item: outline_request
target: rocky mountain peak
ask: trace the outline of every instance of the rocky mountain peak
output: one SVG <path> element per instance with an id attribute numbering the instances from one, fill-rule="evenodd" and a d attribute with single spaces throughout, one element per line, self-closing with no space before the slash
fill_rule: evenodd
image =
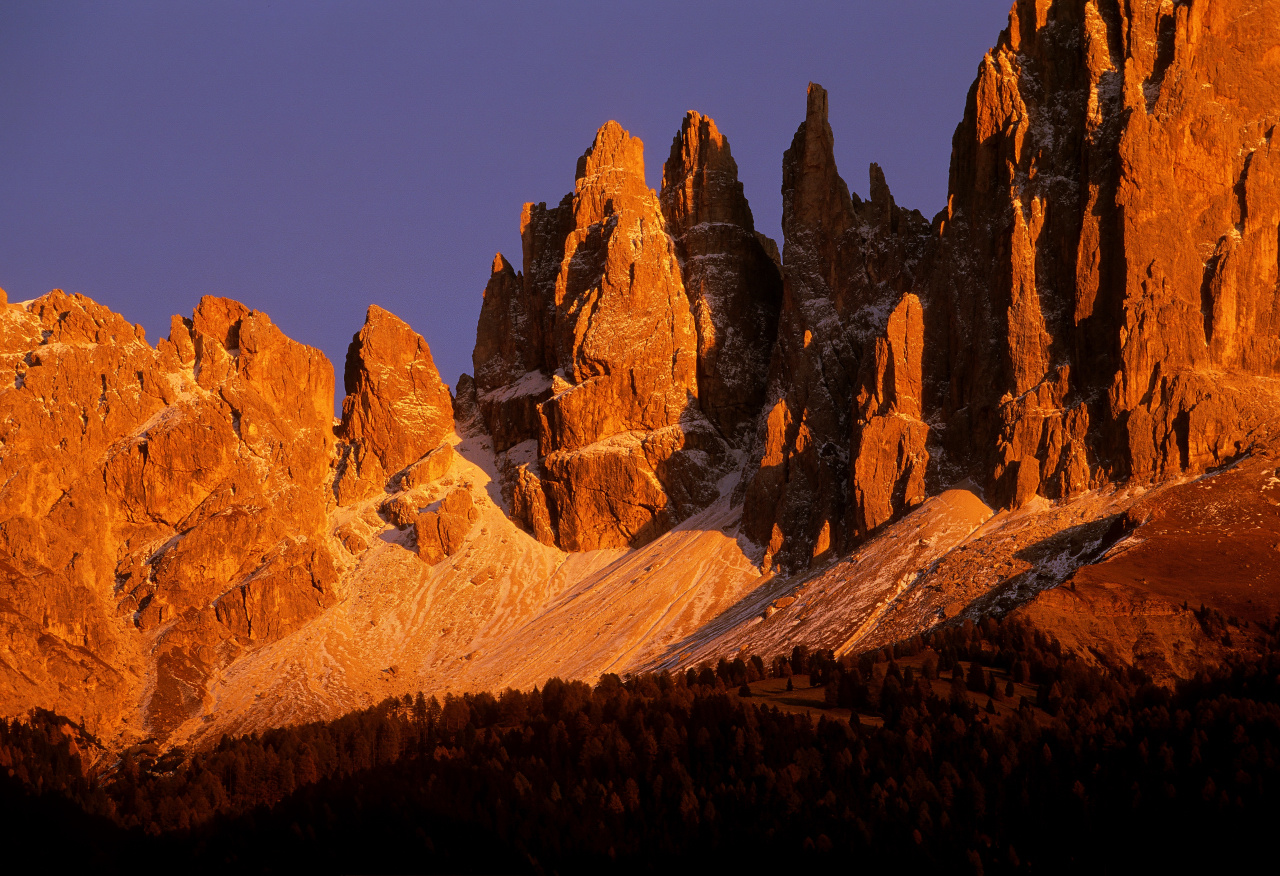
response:
<path id="1" fill-rule="evenodd" d="M 1007 30 L 982 61 L 954 137 L 947 206 L 932 223 L 896 202 L 882 168 L 870 165 L 866 200 L 851 192 L 837 170 L 826 90 L 810 84 L 802 120 L 782 161 L 784 253 L 756 231 L 727 137 L 708 116 L 689 112 L 672 141 L 658 194 L 646 187 L 642 143 L 609 121 L 578 162 L 571 192 L 557 204 L 523 205 L 519 267 L 495 255 L 482 301 L 471 377 L 459 382 L 459 420 L 424 339 L 391 313 L 373 305 L 346 356 L 341 422 L 333 423 L 334 368 L 319 351 L 286 338 L 267 316 L 230 299 L 207 297 L 152 348 L 140 327 L 85 297 L 59 291 L 0 308 L 0 703 L 6 716 L 52 707 L 122 741 L 270 725 L 424 688 L 461 690 L 690 664 L 751 648 L 778 654 L 799 643 L 846 653 L 899 641 L 937 623 L 1029 604 L 1034 621 L 1080 649 L 1173 678 L 1236 646 L 1183 605 L 1207 593 L 1226 614 L 1265 624 L 1273 620 L 1280 348 L 1279 4 L 1265 0 L 1182 3 L 1017 0 Z"/>
<path id="2" fill-rule="evenodd" d="M 728 141 L 719 131 L 714 120 L 692 110 L 685 115 L 680 131 L 673 140 L 669 158 L 664 166 L 661 196 L 664 212 L 672 234 L 679 236 L 700 223 L 725 223 L 739 226 L 749 232 L 754 232 L 754 221 L 741 184 L 738 180 L 738 166 L 732 156 Z"/>
<path id="3" fill-rule="evenodd" d="M 642 140 L 632 136 L 616 122 L 609 121 L 599 129 L 592 144 L 578 160 L 573 197 L 573 213 L 576 229 L 586 229 L 613 216 L 626 214 L 638 218 L 656 213 L 655 197 L 646 184 Z"/>
<path id="4" fill-rule="evenodd" d="M 643 183 L 645 171 L 642 140 L 632 136 L 618 122 L 610 120 L 598 130 L 592 143 L 579 159 L 575 176 L 575 189 L 578 194 L 589 188 L 596 188 L 606 192 L 619 190 L 638 179 Z"/>
<path id="5" fill-rule="evenodd" d="M 853 203 L 847 186 L 838 173 L 834 156 L 834 135 L 828 121 L 828 94 L 822 86 L 810 82 L 807 91 L 806 114 L 783 158 L 783 229 L 788 241 L 805 229 L 820 229 L 833 240 L 852 224 Z"/>
<path id="6" fill-rule="evenodd" d="M 713 119 L 689 111 L 673 141 L 669 157 L 663 169 L 662 209 L 669 233 L 673 236 L 698 334 L 697 376 L 700 408 L 723 435 L 741 447 L 748 445 L 763 398 L 781 301 L 781 275 L 771 254 L 777 247 L 755 232 L 753 219 L 727 139 L 720 133 Z"/>
<path id="7" fill-rule="evenodd" d="M 453 428 L 453 408 L 451 394 L 439 376 L 426 341 L 399 318 L 375 304 L 369 306 L 364 325 L 349 345 L 344 375 L 345 395 L 338 435 L 347 444 L 335 487 L 340 503 L 344 504 L 380 492 L 389 477 L 438 447 Z"/>
<path id="8" fill-rule="evenodd" d="M 779 271 L 755 232 L 727 142 L 711 120 L 692 113 L 675 140 L 661 199 L 644 184 L 643 145 L 614 122 L 604 125 L 578 164 L 575 189 L 557 208 L 526 204 L 521 222 L 525 264 L 521 275 L 497 261 L 485 294 L 475 354 L 477 398 L 486 427 L 505 456 L 505 484 L 517 517 L 533 532 L 571 548 L 644 543 L 713 500 L 726 456 L 726 439 L 744 443 L 761 398 L 780 297 Z"/>

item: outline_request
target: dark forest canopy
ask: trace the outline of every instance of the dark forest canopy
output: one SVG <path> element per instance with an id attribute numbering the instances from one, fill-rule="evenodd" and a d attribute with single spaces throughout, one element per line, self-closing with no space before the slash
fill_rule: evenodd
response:
<path id="1" fill-rule="evenodd" d="M 44 711 L 0 725 L 0 821 L 23 848 L 56 850 L 60 862 L 108 871 L 163 869 L 252 872 L 584 871 L 697 865 L 794 866 L 805 862 L 876 871 L 890 867 L 981 873 L 1122 870 L 1134 865 L 1221 863 L 1262 850 L 1280 800 L 1280 629 L 1269 629 L 1267 650 L 1168 692 L 1135 675 L 1094 668 L 1015 620 L 952 627 L 844 662 L 798 648 L 785 657 L 728 661 L 685 673 L 603 678 L 594 686 L 555 679 L 530 692 L 394 699 L 335 720 L 222 740 L 207 750 L 161 752 L 143 745 L 85 771 L 96 742 L 68 720 Z M 779 687 L 785 677 L 818 708 L 795 708 L 758 692 Z"/>

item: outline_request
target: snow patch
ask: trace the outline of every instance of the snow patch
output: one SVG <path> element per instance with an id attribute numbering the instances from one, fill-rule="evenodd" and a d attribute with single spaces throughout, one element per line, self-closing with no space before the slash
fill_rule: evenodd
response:
<path id="1" fill-rule="evenodd" d="M 551 391 L 552 385 L 551 377 L 539 370 L 528 371 L 516 381 L 484 394 L 481 398 L 486 401 L 497 402 L 505 402 L 517 398 Z"/>

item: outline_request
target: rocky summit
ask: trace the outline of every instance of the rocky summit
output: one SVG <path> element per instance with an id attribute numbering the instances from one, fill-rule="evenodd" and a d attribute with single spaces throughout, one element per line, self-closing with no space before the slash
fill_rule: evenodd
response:
<path id="1" fill-rule="evenodd" d="M 346 357 L 341 419 L 334 420 L 334 369 L 320 352 L 285 337 L 265 314 L 209 297 L 152 347 L 139 327 L 85 297 L 56 291 L 30 302 L 0 304 L 0 492 L 0 711 L 12 716 L 40 706 L 80 719 L 113 747 L 151 738 L 170 744 L 326 716 L 414 690 L 473 690 L 682 666 L 741 652 L 778 653 L 800 643 L 846 654 L 889 644 L 934 626 L 1015 612 L 1093 662 L 1137 667 L 1164 684 L 1251 647 L 1251 631 L 1280 611 L 1280 143 L 1280 6 L 1267 0 L 1182 3 L 1021 0 L 979 68 L 953 139 L 948 202 L 933 219 L 896 203 L 882 169 L 871 164 L 863 197 L 838 172 L 826 90 L 810 84 L 800 125 L 781 162 L 782 246 L 757 232 L 728 139 L 710 118 L 690 111 L 674 136 L 657 193 L 646 186 L 643 144 L 611 120 L 578 159 L 571 192 L 555 205 L 525 204 L 518 264 L 496 255 L 480 308 L 473 365 L 451 396 L 422 337 L 394 315 L 372 306 Z M 1239 622 L 1230 635 L 1206 620 L 1210 609 Z"/>

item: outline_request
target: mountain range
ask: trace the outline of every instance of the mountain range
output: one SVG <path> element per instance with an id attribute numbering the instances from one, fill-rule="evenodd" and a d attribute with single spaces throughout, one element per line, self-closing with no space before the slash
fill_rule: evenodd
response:
<path id="1" fill-rule="evenodd" d="M 798 644 L 846 655 L 882 647 L 940 625 L 1014 613 L 1087 659 L 1170 683 L 1246 649 L 1280 610 L 1280 167 L 1280 6 L 1265 0 L 1201 3 L 1020 0 L 979 69 L 954 136 L 947 207 L 932 218 L 896 204 L 881 168 L 871 164 L 865 200 L 836 169 L 826 90 L 810 84 L 799 129 L 782 159 L 782 247 L 756 230 L 727 138 L 710 118 L 690 111 L 674 136 L 657 193 L 646 186 L 643 144 L 611 120 L 577 160 L 572 189 L 558 204 L 523 205 L 519 264 L 496 255 L 477 326 L 473 374 L 447 388 L 421 335 L 390 312 L 371 306 L 344 362 L 342 416 L 334 419 L 335 370 L 321 352 L 286 337 L 265 314 L 210 296 L 153 346 L 140 327 L 85 296 L 56 290 L 32 302 L 0 303 L 0 431 L 0 713 L 18 715 L 38 706 L 75 718 L 116 750 L 149 738 L 170 746 L 340 714 L 407 692 L 488 690 L 687 666 L 743 653 L 778 654 Z"/>

